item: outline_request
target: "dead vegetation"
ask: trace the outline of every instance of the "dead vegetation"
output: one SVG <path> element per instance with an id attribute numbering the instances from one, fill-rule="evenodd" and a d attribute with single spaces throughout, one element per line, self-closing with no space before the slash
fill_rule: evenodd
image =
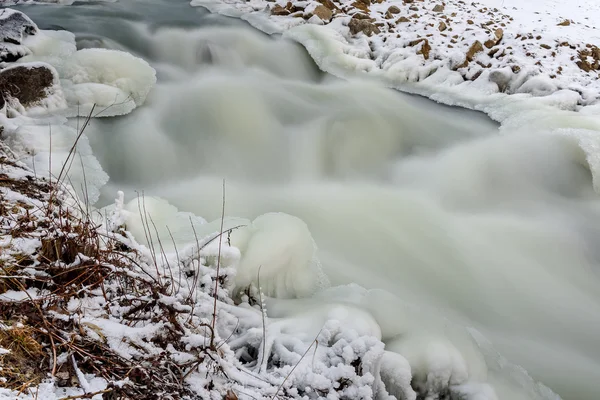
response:
<path id="1" fill-rule="evenodd" d="M 11 295 L 0 300 L 0 385 L 20 393 L 35 393 L 35 387 L 51 377 L 57 386 L 83 388 L 84 394 L 65 398 L 89 398 L 101 393 L 105 399 L 192 399 L 201 397 L 187 387 L 185 379 L 200 368 L 216 380 L 227 375 L 219 363 L 220 351 L 215 330 L 217 287 L 227 281 L 217 273 L 212 282 L 215 295 L 213 321 L 194 315 L 198 300 L 193 288 L 183 294 L 179 290 L 182 278 L 176 283 L 172 270 L 159 269 L 156 255 L 147 257 L 132 249 L 130 240 L 122 229 L 109 232 L 92 218 L 87 210 L 59 180 L 50 181 L 36 177 L 14 158 L 0 140 L 0 295 Z M 154 333 L 140 340 L 123 337 L 123 344 L 133 356 L 129 357 L 115 350 L 101 327 L 86 319 L 88 315 L 107 320 L 113 320 L 126 327 L 146 327 L 154 324 L 158 327 Z M 89 392 L 85 373 L 104 378 L 110 384 L 100 392 Z M 183 338 L 192 335 L 205 337 L 204 343 L 186 344 Z M 200 272 L 192 269 L 185 274 L 196 283 Z M 93 303 L 94 311 L 82 310 L 86 301 Z M 213 378 L 207 380 L 205 389 L 211 391 Z M 230 390 L 222 395 L 235 398 L 235 393 Z M 147 234 L 152 235 L 150 221 Z M 177 298 L 177 302 L 164 300 Z"/>
<path id="2" fill-rule="evenodd" d="M 34 328 L 12 319 L 12 325 L 3 325 L 0 331 L 0 347 L 8 350 L 8 353 L 0 354 L 0 379 L 4 386 L 15 390 L 21 393 L 31 385 L 37 385 L 43 380 L 44 376 L 39 365 L 40 361 L 44 359 L 44 355 L 43 345 L 38 341 L 41 337 L 38 331 Z"/>
<path id="3" fill-rule="evenodd" d="M 40 209 L 36 212 L 23 207 L 16 214 L 13 209 L 3 217 L 3 226 L 10 219 L 9 229 L 3 228 L 1 233 L 17 239 L 35 239 L 39 246 L 30 254 L 4 252 L 0 267 L 0 294 L 15 291 L 27 294 L 26 298 L 16 301 L 0 301 L 0 347 L 9 351 L 0 357 L 0 379 L 5 387 L 21 392 L 34 387 L 52 375 L 60 386 L 85 388 L 85 384 L 79 380 L 77 371 L 105 378 L 108 382 L 127 382 L 119 385 L 110 384 L 103 398 L 117 399 L 184 399 L 200 398 L 190 391 L 183 380 L 202 363 L 211 361 L 214 375 L 224 375 L 217 362 L 218 352 L 215 343 L 214 327 L 207 323 L 197 323 L 189 312 L 194 306 L 192 297 L 183 298 L 177 307 L 161 300 L 173 294 L 172 283 L 167 276 L 157 276 L 147 271 L 145 277 L 135 265 L 140 256 L 127 247 L 127 238 L 118 233 L 109 235 L 86 216 L 82 217 L 60 203 L 61 195 L 55 195 L 58 205 L 51 211 Z M 101 298 L 104 306 L 96 312 L 108 318 L 118 318 L 121 323 L 132 327 L 158 323 L 162 328 L 149 340 L 153 347 L 163 349 L 162 353 L 154 354 L 133 341 L 127 344 L 138 353 L 138 357 L 128 359 L 117 353 L 107 342 L 101 328 L 83 320 L 83 313 L 73 309 L 71 302 L 87 298 Z M 181 342 L 184 335 L 202 331 L 210 331 L 206 345 L 191 349 L 192 359 L 180 362 L 174 361 L 165 349 L 170 345 L 181 351 L 190 352 Z M 33 288 L 37 290 L 38 296 L 29 295 Z M 12 183 L 10 188 L 19 188 L 20 184 Z"/>

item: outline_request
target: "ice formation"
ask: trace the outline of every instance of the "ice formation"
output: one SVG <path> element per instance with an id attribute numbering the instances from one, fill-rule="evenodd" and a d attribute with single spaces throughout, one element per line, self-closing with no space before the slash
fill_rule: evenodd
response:
<path id="1" fill-rule="evenodd" d="M 295 217 L 281 213 L 271 213 L 257 217 L 251 224 L 232 234 L 232 245 L 239 248 L 242 254 L 236 277 L 237 290 L 241 290 L 260 281 L 260 289 L 268 296 L 282 298 L 308 297 L 328 285 L 328 280 L 321 270 L 320 264 L 316 255 L 316 246 L 306 225 L 303 221 Z"/>
<path id="2" fill-rule="evenodd" d="M 100 49 L 83 49 L 74 53 L 63 65 L 58 68 L 68 102 L 72 105 L 78 104 L 78 115 L 84 115 L 90 112 L 92 105 L 96 105 L 99 116 L 105 116 L 127 114 L 143 103 L 156 81 L 155 71 L 147 62 L 128 53 L 114 50 Z"/>
<path id="3" fill-rule="evenodd" d="M 5 8 L 0 15 L 3 22 L 3 37 L 8 46 L 17 46 L 22 57 L 18 59 L 14 57 L 7 61 L 17 61 L 6 65 L 5 71 L 15 67 L 42 68 L 52 71 L 54 78 L 54 84 L 46 90 L 46 97 L 25 107 L 15 99 L 7 99 L 8 104 L 7 115 L 12 118 L 2 117 L 8 140 L 16 150 L 22 154 L 29 165 L 42 175 L 57 179 L 62 169 L 67 174 L 60 178 L 70 182 L 83 199 L 93 203 L 99 198 L 99 190 L 108 181 L 108 177 L 92 153 L 86 136 L 82 134 L 72 155 L 70 151 L 85 123 L 79 120 L 70 122 L 55 115 L 74 116 L 107 116 L 127 114 L 143 103 L 156 81 L 155 72 L 145 61 L 121 51 L 101 49 L 85 49 L 78 51 L 75 44 L 75 35 L 66 31 L 40 31 L 30 19 L 20 12 Z"/>
<path id="4" fill-rule="evenodd" d="M 64 31 L 41 31 L 40 34 L 25 41 L 25 45 L 32 51 L 31 55 L 25 57 L 20 61 L 44 61 L 54 66 L 58 72 L 68 105 L 67 116 L 87 116 L 95 104 L 94 116 L 110 116 L 126 114 L 142 104 L 156 81 L 155 71 L 147 62 L 128 53 L 116 50 L 100 49 L 88 49 L 76 50 L 74 34 Z"/>
<path id="5" fill-rule="evenodd" d="M 251 286 L 259 287 L 264 295 L 280 298 L 293 298 L 310 296 L 318 290 L 328 286 L 328 279 L 323 273 L 318 259 L 316 246 L 305 223 L 296 217 L 281 213 L 270 213 L 258 217 L 252 221 L 240 218 L 224 218 L 222 242 L 238 249 L 241 254 L 236 273 L 234 294 L 241 293 Z M 154 246 L 156 251 L 171 253 L 177 249 L 184 249 L 211 238 L 211 246 L 218 246 L 221 226 L 221 219 L 209 223 L 190 213 L 181 212 L 164 200 L 156 197 L 140 196 L 121 207 L 121 224 L 136 238 L 142 243 L 150 247 Z M 115 206 L 109 206 L 99 211 L 100 215 L 107 216 L 115 211 Z"/>

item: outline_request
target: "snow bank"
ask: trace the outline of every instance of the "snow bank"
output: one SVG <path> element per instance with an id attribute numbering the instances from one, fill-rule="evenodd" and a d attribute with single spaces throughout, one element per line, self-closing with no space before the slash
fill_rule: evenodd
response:
<path id="1" fill-rule="evenodd" d="M 100 193 L 100 188 L 108 182 L 108 177 L 93 154 L 86 135 L 81 135 L 77 141 L 79 130 L 66 125 L 66 120 L 61 117 L 39 118 L 32 118 L 24 116 L 16 116 L 8 118 L 0 114 L 0 123 L 4 128 L 4 135 L 3 139 L 22 160 L 30 168 L 40 177 L 51 177 L 52 180 L 56 180 L 65 166 L 61 179 L 72 186 L 81 199 L 87 200 L 92 204 L 98 200 Z M 76 142 L 75 151 L 70 155 L 71 150 Z"/>

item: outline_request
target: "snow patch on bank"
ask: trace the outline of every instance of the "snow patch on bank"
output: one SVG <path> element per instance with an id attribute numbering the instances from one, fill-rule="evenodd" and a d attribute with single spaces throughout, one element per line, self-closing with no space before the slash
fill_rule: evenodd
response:
<path id="1" fill-rule="evenodd" d="M 37 177 L 46 177 L 55 181 L 63 171 L 62 179 L 67 179 L 81 199 L 88 200 L 90 204 L 94 204 L 100 196 L 100 188 L 106 184 L 109 178 L 92 152 L 88 139 L 84 134 L 78 139 L 79 131 L 75 128 L 68 126 L 65 118 L 59 117 L 32 118 L 24 116 L 15 116 L 9 119 L 0 113 L 0 123 L 4 128 L 3 139 L 28 167 L 32 169 Z M 74 145 L 76 151 L 70 153 Z"/>

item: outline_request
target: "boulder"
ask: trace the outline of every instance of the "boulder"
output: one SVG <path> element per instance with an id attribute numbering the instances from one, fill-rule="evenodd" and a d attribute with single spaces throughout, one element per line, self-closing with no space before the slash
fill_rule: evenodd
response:
<path id="1" fill-rule="evenodd" d="M 27 55 L 32 53 L 25 46 L 12 44 L 13 43 L 0 43 L 0 62 L 5 62 L 10 63 L 14 62 Z"/>
<path id="2" fill-rule="evenodd" d="M 399 14 L 401 11 L 397 6 L 393 5 L 389 7 L 387 11 L 392 14 Z"/>
<path id="3" fill-rule="evenodd" d="M 40 63 L 33 64 L 24 64 L 10 67 L 0 71 L 0 91 L 3 101 L 11 99 L 15 99 L 19 101 L 22 106 L 26 107 L 34 105 L 45 99 L 50 94 L 52 89 L 56 82 L 56 73 L 50 66 L 46 66 Z"/>
<path id="4" fill-rule="evenodd" d="M 35 35 L 38 31 L 36 24 L 23 13 L 10 9 L 0 10 L 0 62 L 14 62 L 26 55 L 31 53 L 26 47 L 21 45 L 24 38 L 29 35 Z"/>
<path id="5" fill-rule="evenodd" d="M 36 24 L 28 17 L 24 14 L 18 11 L 10 9 L 0 10 L 0 39 L 2 42 L 16 44 L 21 44 L 24 38 L 29 35 L 35 35 L 38 31 Z"/>

